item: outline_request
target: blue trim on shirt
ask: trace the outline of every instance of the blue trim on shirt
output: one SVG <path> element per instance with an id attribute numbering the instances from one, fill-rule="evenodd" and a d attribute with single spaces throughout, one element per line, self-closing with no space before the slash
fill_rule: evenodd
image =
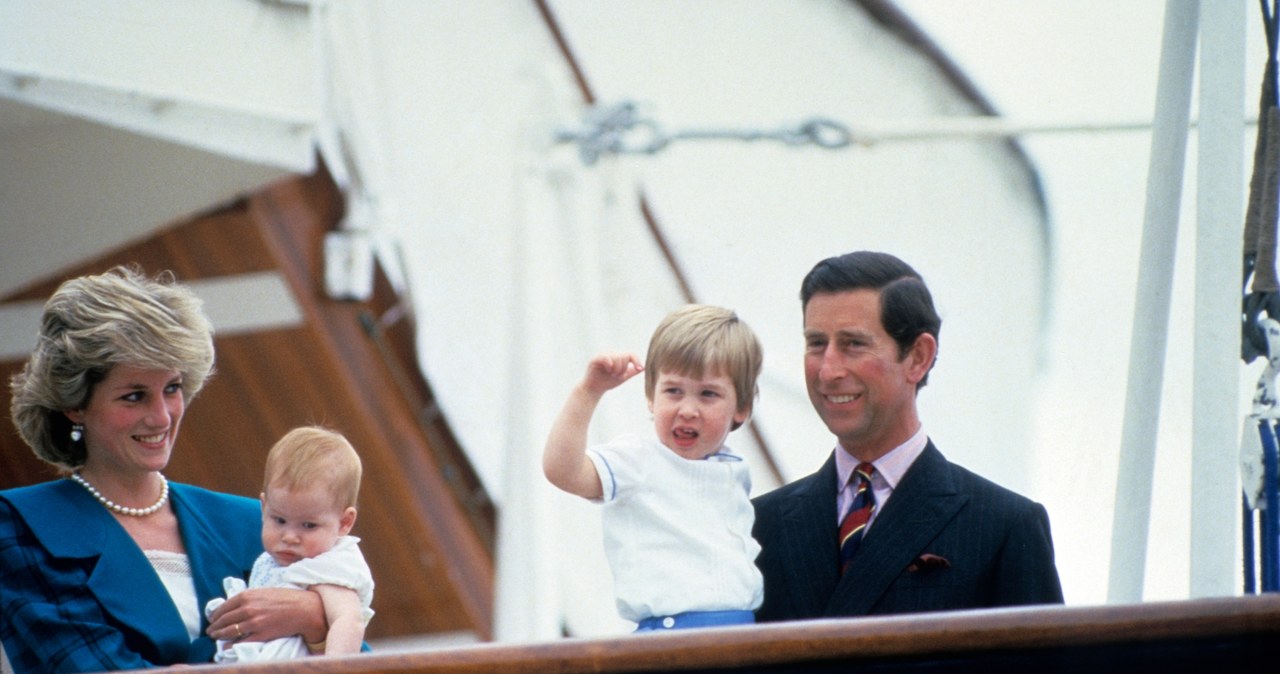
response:
<path id="1" fill-rule="evenodd" d="M 593 453 L 603 462 L 609 474 L 612 491 L 608 500 L 611 501 L 616 498 L 617 482 L 616 477 L 606 457 L 598 452 Z"/>

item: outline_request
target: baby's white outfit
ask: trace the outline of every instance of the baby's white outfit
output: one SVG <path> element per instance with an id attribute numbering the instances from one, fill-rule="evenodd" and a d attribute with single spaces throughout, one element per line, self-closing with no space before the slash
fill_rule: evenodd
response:
<path id="1" fill-rule="evenodd" d="M 754 562 L 761 549 L 751 534 L 755 515 L 750 500 L 750 475 L 745 461 L 725 447 L 703 460 L 686 460 L 654 439 L 628 435 L 589 449 L 587 454 L 595 466 L 603 489 L 602 521 L 606 554 L 613 573 L 617 607 L 622 618 L 638 622 L 649 617 L 674 615 L 691 611 L 755 610 L 763 601 L 763 579 Z"/>
<path id="2" fill-rule="evenodd" d="M 287 566 L 279 565 L 270 554 L 265 552 L 256 560 L 250 575 L 249 588 L 265 587 L 306 589 L 313 585 L 327 584 L 350 588 L 357 592 L 363 608 L 362 619 L 366 625 L 375 613 L 370 609 L 374 586 L 370 570 L 358 546 L 360 538 L 343 535 L 331 549 L 312 558 L 301 559 Z M 305 642 L 299 634 L 264 642 L 236 641 L 219 641 L 214 661 L 220 663 L 248 662 L 278 660 L 306 657 L 308 652 Z M 224 580 L 224 589 L 228 598 L 246 588 L 243 579 L 229 577 Z M 225 599 L 216 598 L 207 603 L 205 610 L 208 617 Z"/>

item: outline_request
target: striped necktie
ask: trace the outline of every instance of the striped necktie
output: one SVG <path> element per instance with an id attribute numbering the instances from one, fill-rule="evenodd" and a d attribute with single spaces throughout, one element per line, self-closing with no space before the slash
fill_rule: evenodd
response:
<path id="1" fill-rule="evenodd" d="M 849 510 L 839 528 L 840 558 L 840 568 L 842 575 L 849 565 L 862 539 L 868 522 L 875 508 L 875 497 L 870 482 L 875 469 L 872 464 L 863 462 L 856 467 L 853 478 L 858 480 L 854 497 Z"/>

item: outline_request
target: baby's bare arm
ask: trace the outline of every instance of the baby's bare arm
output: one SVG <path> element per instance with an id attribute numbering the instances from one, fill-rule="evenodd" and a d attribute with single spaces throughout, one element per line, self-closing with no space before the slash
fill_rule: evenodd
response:
<path id="1" fill-rule="evenodd" d="M 329 629 L 325 641 L 325 655 L 343 655 L 359 653 L 364 639 L 365 625 L 362 619 L 362 607 L 357 591 L 342 586 L 323 584 L 308 588 L 320 595 L 329 625 Z"/>

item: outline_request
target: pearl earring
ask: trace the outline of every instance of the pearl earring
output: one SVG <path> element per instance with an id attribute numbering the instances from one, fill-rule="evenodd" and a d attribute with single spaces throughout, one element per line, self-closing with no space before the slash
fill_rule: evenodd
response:
<path id="1" fill-rule="evenodd" d="M 70 438 L 72 442 L 79 442 L 83 436 L 84 425 L 75 422 L 72 426 L 70 433 Z"/>

